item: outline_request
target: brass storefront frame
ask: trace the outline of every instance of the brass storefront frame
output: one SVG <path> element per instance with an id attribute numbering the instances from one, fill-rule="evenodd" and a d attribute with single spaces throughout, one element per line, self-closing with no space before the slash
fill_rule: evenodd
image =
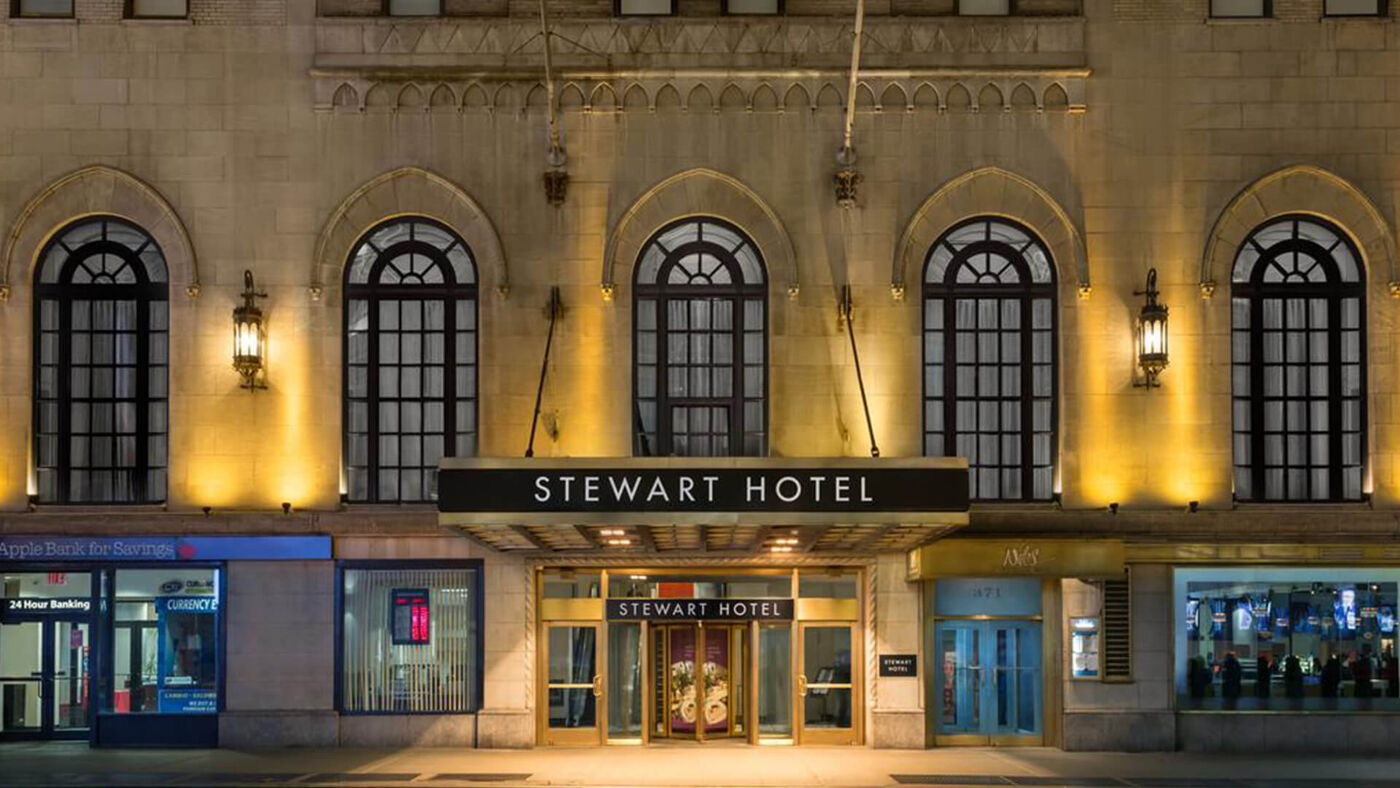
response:
<path id="1" fill-rule="evenodd" d="M 790 598 L 794 600 L 794 618 L 790 621 L 710 622 L 714 626 L 746 627 L 749 646 L 745 669 L 744 705 L 747 731 L 741 736 L 725 736 L 724 740 L 742 740 L 752 745 L 791 744 L 863 745 L 865 738 L 865 690 L 868 679 L 865 663 L 867 617 L 865 607 L 873 590 L 867 587 L 867 564 L 850 562 L 789 566 L 739 566 L 705 563 L 624 565 L 614 562 L 598 565 L 582 560 L 576 563 L 551 562 L 533 565 L 531 582 L 538 613 L 532 627 L 536 635 L 535 661 L 536 741 L 543 745 L 646 745 L 655 739 L 653 639 L 668 626 L 678 624 L 705 626 L 705 621 L 640 621 L 643 690 L 641 736 L 612 737 L 609 730 L 608 707 L 609 624 L 605 604 L 610 595 L 611 576 L 761 576 L 790 578 Z M 549 727 L 548 630 L 552 625 L 596 625 L 595 658 L 597 676 L 592 686 L 596 700 L 596 727 L 579 731 Z M 809 684 L 802 675 L 803 644 L 801 640 L 805 627 L 812 626 L 849 627 L 851 648 L 851 727 L 839 729 L 805 728 L 805 694 Z M 785 623 L 789 629 L 790 735 L 762 735 L 759 719 L 760 636 L 764 628 L 780 627 Z M 544 592 L 545 575 L 571 572 L 598 576 L 599 597 L 546 598 Z M 800 597 L 801 575 L 854 574 L 856 598 Z M 702 732 L 696 742 L 706 740 Z"/>

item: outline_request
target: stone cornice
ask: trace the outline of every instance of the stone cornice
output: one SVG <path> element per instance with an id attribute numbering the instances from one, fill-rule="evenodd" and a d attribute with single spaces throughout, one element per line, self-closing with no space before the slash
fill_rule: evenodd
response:
<path id="1" fill-rule="evenodd" d="M 698 111 L 791 112 L 843 108 L 848 81 L 839 68 L 738 69 L 690 68 L 627 69 L 578 68 L 561 70 L 556 81 L 560 111 L 605 112 L 644 111 Z M 352 112 L 506 112 L 545 108 L 547 93 L 540 73 L 519 69 L 486 69 L 464 66 L 380 65 L 321 67 L 312 69 L 315 108 L 320 111 Z M 856 112 L 911 112 L 920 109 L 948 112 L 1085 112 L 1089 68 L 1076 66 L 983 68 L 957 67 L 903 68 L 862 68 L 857 86 Z"/>

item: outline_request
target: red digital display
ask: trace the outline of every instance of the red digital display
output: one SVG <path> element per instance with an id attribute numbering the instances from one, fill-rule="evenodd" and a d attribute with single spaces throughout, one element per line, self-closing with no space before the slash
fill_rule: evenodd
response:
<path id="1" fill-rule="evenodd" d="M 431 628 L 429 593 L 428 589 L 393 589 L 390 596 L 391 609 L 390 614 L 391 638 L 394 645 L 425 645 L 430 642 Z"/>

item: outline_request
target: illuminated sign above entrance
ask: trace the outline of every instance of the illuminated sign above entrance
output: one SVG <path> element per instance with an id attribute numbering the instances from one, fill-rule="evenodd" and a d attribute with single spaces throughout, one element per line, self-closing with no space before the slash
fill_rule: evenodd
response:
<path id="1" fill-rule="evenodd" d="M 769 523 L 813 523 L 847 519 L 857 514 L 862 523 L 965 522 L 969 493 L 967 463 L 957 458 L 868 459 L 656 458 L 565 460 L 462 459 L 444 459 L 440 474 L 439 508 L 445 523 L 546 522 L 550 520 L 640 522 L 660 521 L 723 524 L 760 514 Z"/>
<path id="2" fill-rule="evenodd" d="M 794 616 L 793 599 L 608 599 L 606 607 L 606 616 L 609 620 L 648 621 L 709 620 L 732 621 L 736 620 L 791 621 Z"/>

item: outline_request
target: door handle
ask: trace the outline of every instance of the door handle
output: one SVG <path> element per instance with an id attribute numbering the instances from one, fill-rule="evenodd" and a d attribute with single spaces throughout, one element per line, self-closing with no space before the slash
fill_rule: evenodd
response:
<path id="1" fill-rule="evenodd" d="M 798 694 L 805 696 L 807 692 L 808 685 L 808 681 L 806 676 L 802 674 L 799 674 L 798 678 Z"/>
<path id="2" fill-rule="evenodd" d="M 602 697 L 603 693 L 603 683 L 601 675 L 594 675 L 592 683 L 592 694 L 596 697 Z"/>

